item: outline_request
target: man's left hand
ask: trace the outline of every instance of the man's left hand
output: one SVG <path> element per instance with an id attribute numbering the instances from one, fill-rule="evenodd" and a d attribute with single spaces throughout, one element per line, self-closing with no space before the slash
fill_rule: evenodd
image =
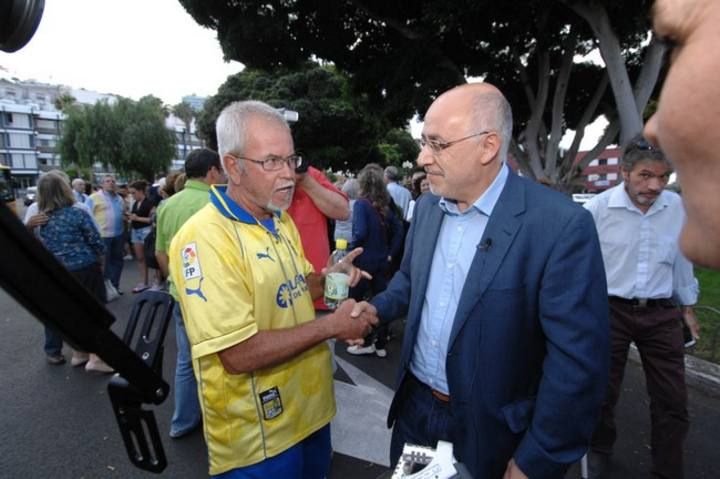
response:
<path id="1" fill-rule="evenodd" d="M 508 465 L 502 479 L 529 479 L 520 469 L 512 458 L 508 463 Z"/>
<path id="2" fill-rule="evenodd" d="M 696 341 L 700 338 L 699 334 L 700 326 L 697 320 L 696 315 L 692 306 L 683 306 L 682 308 L 683 320 L 690 330 L 693 337 Z"/>
<path id="3" fill-rule="evenodd" d="M 348 283 L 349 287 L 353 287 L 357 285 L 362 278 L 372 279 L 372 275 L 365 271 L 356 267 L 351 263 L 363 252 L 363 248 L 358 247 L 348 253 L 341 261 L 350 266 L 349 277 Z M 323 268 L 321 274 L 325 276 L 328 268 Z"/>

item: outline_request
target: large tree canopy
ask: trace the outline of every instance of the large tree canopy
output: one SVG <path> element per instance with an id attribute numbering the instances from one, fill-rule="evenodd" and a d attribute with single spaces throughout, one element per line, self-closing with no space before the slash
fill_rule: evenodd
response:
<path id="1" fill-rule="evenodd" d="M 65 166 L 91 167 L 96 163 L 113 167 L 118 173 L 129 176 L 139 175 L 143 178 L 152 180 L 156 173 L 165 171 L 175 154 L 175 145 L 174 134 L 165 127 L 164 118 L 164 106 L 158 98 L 147 96 L 136 102 L 126 98 L 121 98 L 114 104 L 99 102 L 91 106 L 67 105 L 63 111 L 67 115 L 59 145 L 62 161 Z"/>
<path id="2" fill-rule="evenodd" d="M 295 67 L 311 57 L 329 61 L 350 74 L 355 89 L 366 94 L 370 103 L 395 125 L 402 126 L 414 112 L 424 112 L 431 101 L 441 92 L 472 77 L 483 77 L 501 87 L 515 109 L 515 144 L 512 151 L 526 175 L 566 185 L 571 184 L 585 164 L 573 165 L 586 126 L 603 113 L 611 123 L 595 149 L 599 150 L 619 137 L 622 142 L 640 131 L 642 124 L 642 111 L 656 85 L 663 49 L 655 40 L 645 47 L 649 26 L 647 20 L 650 1 L 626 2 L 615 0 L 525 0 L 513 2 L 442 0 L 417 0 L 413 2 L 393 2 L 369 0 L 340 0 L 333 2 L 305 0 L 179 0 L 200 24 L 216 30 L 225 56 L 253 67 Z M 608 68 L 575 61 L 597 47 Z M 578 132 L 570 150 L 561 153 L 558 143 L 569 128 Z"/>
<path id="3" fill-rule="evenodd" d="M 231 102 L 248 99 L 261 100 L 277 108 L 284 108 L 299 112 L 299 121 L 291 125 L 296 148 L 316 167 L 340 170 L 357 170 L 368 162 L 377 161 L 386 163 L 390 160 L 404 161 L 408 159 L 407 148 L 398 146 L 401 155 L 387 158 L 377 146 L 383 142 L 389 127 L 383 117 L 372 110 L 363 95 L 353 95 L 346 77 L 336 71 L 335 67 L 321 66 L 312 62 L 306 62 L 294 69 L 276 68 L 272 71 L 248 69 L 229 77 L 214 96 L 207 100 L 205 107 L 198 120 L 199 133 L 211 148 L 216 148 L 215 122 L 221 110 Z M 413 141 L 406 133 L 406 140 Z"/>

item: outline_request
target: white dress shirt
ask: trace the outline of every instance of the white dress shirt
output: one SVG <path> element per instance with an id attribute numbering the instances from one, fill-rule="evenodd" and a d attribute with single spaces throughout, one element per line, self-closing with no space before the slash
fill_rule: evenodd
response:
<path id="1" fill-rule="evenodd" d="M 674 298 L 679 304 L 687 306 L 696 304 L 699 288 L 693 273 L 693 266 L 682 254 L 679 248 L 679 235 L 685 220 L 685 214 L 680 195 L 664 190 L 645 214 L 634 205 L 621 183 L 597 196 L 584 205 L 591 213 L 595 222 L 600 242 L 607 279 L 609 296 L 616 296 L 628 299 L 639 298 L 649 299 Z"/>

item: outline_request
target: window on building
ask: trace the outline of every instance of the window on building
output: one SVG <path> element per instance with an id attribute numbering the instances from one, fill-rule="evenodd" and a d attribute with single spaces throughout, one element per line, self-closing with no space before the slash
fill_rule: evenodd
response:
<path id="1" fill-rule="evenodd" d="M 599 160 L 598 158 L 598 165 L 603 166 L 608 164 L 608 160 L 604 158 L 600 158 Z"/>
<path id="2" fill-rule="evenodd" d="M 5 94 L 8 98 L 14 98 L 17 96 L 17 92 L 14 90 L 10 89 L 6 89 Z"/>
<path id="3" fill-rule="evenodd" d="M 31 135 L 24 133 L 9 133 L 9 147 L 14 148 L 31 148 Z"/>
<path id="4" fill-rule="evenodd" d="M 4 124 L 7 125 L 12 125 L 13 123 L 13 114 L 8 112 L 6 112 L 3 114 L 4 120 Z"/>
<path id="5" fill-rule="evenodd" d="M 28 169 L 37 169 L 37 159 L 35 155 L 33 154 L 24 154 L 24 160 L 25 168 Z"/>

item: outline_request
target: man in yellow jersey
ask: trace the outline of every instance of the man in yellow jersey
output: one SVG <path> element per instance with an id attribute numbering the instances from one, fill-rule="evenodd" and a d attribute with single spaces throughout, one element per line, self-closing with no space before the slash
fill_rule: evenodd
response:
<path id="1" fill-rule="evenodd" d="M 294 192 L 295 168 L 303 161 L 295 152 L 290 130 L 282 115 L 264 103 L 244 100 L 225 107 L 217 121 L 218 148 L 228 180 L 227 187 L 211 187 L 211 202 L 187 221 L 173 238 L 169 251 L 170 273 L 176 288 L 191 347 L 194 371 L 197 379 L 211 475 L 220 478 L 280 477 L 285 478 L 324 478 L 328 473 L 331 453 L 329 423 L 335 413 L 330 354 L 325 339 L 356 340 L 363 337 L 378 320 L 373 315 L 351 318 L 354 301 L 348 300 L 333 313 L 316 320 L 312 300 L 322 294 L 324 278 L 314 270 L 304 255 L 297 229 L 286 211 Z M 356 284 L 364 272 L 352 267 L 349 284 Z M 362 252 L 361 248 L 349 253 L 349 262 Z"/>

